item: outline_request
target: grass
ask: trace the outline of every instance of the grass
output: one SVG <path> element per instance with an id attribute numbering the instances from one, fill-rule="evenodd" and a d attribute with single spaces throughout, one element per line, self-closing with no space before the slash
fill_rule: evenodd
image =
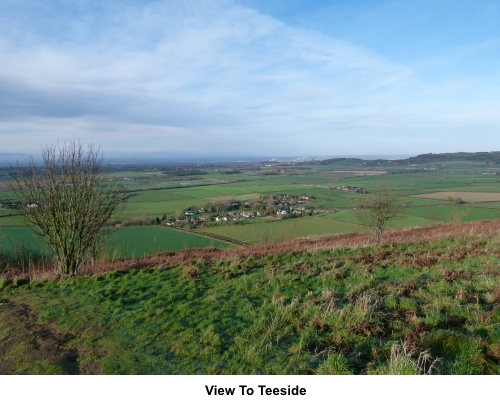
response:
<path id="1" fill-rule="evenodd" d="M 0 250 L 11 250 L 16 248 L 22 245 L 34 250 L 41 251 L 45 251 L 45 244 L 42 238 L 29 228 L 25 227 L 10 227 L 8 228 L 0 228 Z"/>
<path id="2" fill-rule="evenodd" d="M 434 222 L 427 219 L 414 216 L 404 216 L 403 218 L 394 220 L 389 223 L 389 228 L 398 228 L 416 226 L 422 226 L 431 224 Z M 355 224 L 359 223 L 357 218 L 355 216 L 353 210 L 342 210 L 337 212 L 321 215 L 323 217 Z"/>
<path id="3" fill-rule="evenodd" d="M 14 211 L 2 209 L 1 211 L 0 209 L 0 227 L 7 227 L 14 226 L 12 227 L 24 226 L 23 222 L 21 221 L 19 217 Z"/>
<path id="4" fill-rule="evenodd" d="M 116 229 L 104 239 L 102 246 L 107 250 L 108 258 L 120 259 L 125 258 L 133 258 L 149 256 L 159 252 L 170 252 L 184 249 L 210 247 L 219 248 L 228 248 L 230 244 L 207 237 L 158 226 L 144 226 L 140 227 L 128 227 Z M 32 253 L 47 253 L 45 242 L 29 228 L 0 228 L 0 268 L 1 264 L 2 252 L 16 253 L 19 249 L 19 254 L 28 251 Z"/>
<path id="5" fill-rule="evenodd" d="M 168 228 L 156 226 L 143 226 L 137 227 L 120 228 L 109 236 L 106 243 L 109 245 L 108 252 L 109 257 L 119 258 L 138 257 L 149 256 L 158 252 L 171 252 L 184 249 L 209 247 L 220 248 L 226 248 L 231 245 L 221 241 Z"/>
<path id="6" fill-rule="evenodd" d="M 223 236 L 231 239 L 253 244 L 271 241 L 282 241 L 300 237 L 329 235 L 334 234 L 364 232 L 363 228 L 356 224 L 350 224 L 328 219 L 317 217 L 303 217 L 278 221 L 251 223 L 244 225 L 232 225 L 224 224 L 219 227 L 201 228 L 198 232 L 210 235 Z"/>
<path id="7" fill-rule="evenodd" d="M 203 256 L 185 255 L 182 262 L 167 262 L 161 266 L 110 273 L 79 280 L 34 283 L 17 287 L 5 286 L 2 296 L 7 303 L 0 311 L 0 330 L 9 330 L 8 314 L 21 306 L 29 307 L 36 322 L 31 327 L 55 327 L 57 333 L 72 337 L 61 347 L 78 351 L 79 372 L 96 372 L 110 374 L 499 374 L 500 316 L 498 309 L 500 274 L 500 240 L 496 237 L 469 236 L 402 243 L 389 243 L 359 248 L 318 248 L 307 251 L 275 249 L 275 253 L 245 254 L 236 251 Z M 31 373 L 27 356 L 33 348 L 20 345 L 21 337 L 15 342 L 8 332 L 1 342 L 10 363 L 23 365 L 10 372 Z M 45 360 L 46 373 L 52 372 L 50 361 Z M 264 248 L 254 247 L 255 252 L 266 252 Z"/>
<path id="8" fill-rule="evenodd" d="M 202 200 L 196 199 L 176 199 L 174 200 L 143 202 L 130 202 L 125 205 L 122 216 L 134 217 L 136 215 L 162 215 L 168 213 L 174 213 L 177 211 L 181 211 L 190 206 L 202 206 L 206 203 Z"/>
<path id="9" fill-rule="evenodd" d="M 412 216 L 445 222 L 449 222 L 454 220 L 454 218 L 464 222 L 499 219 L 500 215 L 500 210 L 482 208 L 458 206 L 435 206 L 433 207 L 422 207 L 405 209 L 405 212 Z"/>
<path id="10" fill-rule="evenodd" d="M 496 192 L 492 193 L 481 192 L 451 191 L 446 192 L 441 192 L 426 194 L 418 195 L 414 197 L 433 199 L 438 200 L 447 200 L 451 197 L 453 199 L 461 198 L 464 201 L 473 203 L 474 202 L 496 202 L 500 201 L 500 193 Z"/>

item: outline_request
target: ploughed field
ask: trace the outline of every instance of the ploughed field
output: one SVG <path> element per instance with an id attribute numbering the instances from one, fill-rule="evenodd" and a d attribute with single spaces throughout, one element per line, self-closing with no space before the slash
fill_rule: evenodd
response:
<path id="1" fill-rule="evenodd" d="M 190 250 L 141 260 L 116 262 L 116 271 L 95 270 L 96 275 L 84 274 L 76 280 L 27 282 L 22 280 L 2 284 L 0 314 L 0 373 L 27 374 L 441 374 L 500 374 L 500 223 L 494 221 L 389 231 L 381 243 L 376 243 L 364 234 L 314 240 L 294 241 L 225 250 L 212 249 Z"/>

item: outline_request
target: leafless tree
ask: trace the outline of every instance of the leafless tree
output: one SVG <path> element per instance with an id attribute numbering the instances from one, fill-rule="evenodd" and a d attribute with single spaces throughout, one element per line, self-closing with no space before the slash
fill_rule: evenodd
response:
<path id="1" fill-rule="evenodd" d="M 14 180 L 10 187 L 16 201 L 16 209 L 25 223 L 42 236 L 54 255 L 62 275 L 75 275 L 85 260 L 96 254 L 98 246 L 103 234 L 102 230 L 106 223 L 121 207 L 123 192 L 104 170 L 104 161 L 99 149 L 91 145 L 85 147 L 79 142 L 74 141 L 63 144 L 43 147 L 41 164 L 37 164 L 33 157 L 28 158 L 22 165 L 19 161 L 15 167 L 11 166 L 12 175 Z"/>
<path id="2" fill-rule="evenodd" d="M 367 228 L 371 235 L 378 240 L 382 238 L 384 232 L 387 228 L 388 224 L 393 220 L 403 216 L 403 209 L 398 197 L 391 191 L 384 188 L 379 188 L 367 196 L 354 212 L 355 217 L 357 218 L 361 225 Z"/>
<path id="3" fill-rule="evenodd" d="M 447 216 L 448 221 L 452 223 L 460 223 L 463 217 L 464 217 L 468 215 L 470 211 L 469 209 L 465 210 L 458 210 L 458 209 L 450 212 Z"/>

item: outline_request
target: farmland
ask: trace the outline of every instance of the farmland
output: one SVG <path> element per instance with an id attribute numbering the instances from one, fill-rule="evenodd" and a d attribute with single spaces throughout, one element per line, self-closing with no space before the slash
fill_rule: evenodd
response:
<path id="1" fill-rule="evenodd" d="M 122 228 L 114 230 L 105 236 L 102 243 L 105 249 L 102 253 L 109 259 L 131 258 L 152 255 L 159 252 L 170 252 L 185 249 L 209 247 L 220 248 L 226 248 L 230 246 L 228 243 L 200 235 L 196 235 L 164 227 L 143 226 Z M 13 251 L 19 248 L 45 253 L 48 251 L 42 238 L 34 233 L 29 227 L 10 227 L 5 229 L 0 228 L 0 248 L 5 251 Z"/>
<path id="2" fill-rule="evenodd" d="M 352 212 L 370 192 L 380 187 L 390 188 L 398 195 L 406 216 L 392 223 L 391 227 L 423 226 L 442 223 L 493 220 L 500 217 L 500 169 L 495 157 L 478 159 L 474 156 L 424 155 L 404 160 L 385 160 L 335 159 L 313 162 L 271 162 L 225 165 L 169 166 L 129 166 L 112 169 L 113 179 L 126 189 L 127 197 L 123 212 L 110 223 L 110 227 L 121 224 L 122 228 L 110 237 L 111 250 L 120 255 L 142 255 L 162 249 L 173 250 L 204 245 L 194 241 L 194 235 L 185 231 L 198 233 L 204 242 L 217 246 L 217 242 L 209 237 L 220 237 L 227 241 L 255 244 L 271 240 L 276 241 L 324 235 L 363 232 Z M 4 185 L 0 191 L 0 232 L 12 241 L 16 239 L 17 228 L 24 226 L 9 205 L 11 197 L 5 185 L 9 180 L 7 170 L 0 170 L 0 180 Z M 134 238 L 146 241 L 141 248 L 132 247 Z M 288 214 L 283 216 L 275 214 L 281 206 Z M 252 212 L 253 218 L 240 216 L 241 212 Z M 215 216 L 225 216 L 224 223 L 215 221 Z M 345 191 L 347 186 L 363 192 Z M 186 216 L 185 211 L 194 211 L 196 215 Z M 31 239 L 26 237 L 25 242 L 30 243 Z M 146 244 L 151 244 L 151 249 L 146 248 Z M 170 232 L 173 227 L 178 232 Z"/>
<path id="3" fill-rule="evenodd" d="M 438 200 L 455 200 L 459 198 L 465 202 L 496 202 L 500 201 L 500 193 L 469 192 L 464 192 L 450 191 L 448 192 L 439 192 L 427 194 L 419 195 L 415 196 L 422 198 Z"/>
<path id="4" fill-rule="evenodd" d="M 249 223 L 237 226 L 227 225 L 206 228 L 202 228 L 198 233 L 205 233 L 208 235 L 215 235 L 248 243 L 253 244 L 270 241 L 283 241 L 295 238 L 312 237 L 333 234 L 339 234 L 363 232 L 363 228 L 357 224 L 351 223 L 345 223 L 338 221 L 317 217 L 302 217 L 294 220 L 288 220 L 267 222 Z"/>
<path id="5" fill-rule="evenodd" d="M 85 262 L 75 279 L 61 279 L 42 240 L 19 221 L 6 193 L 1 197 L 0 218 L 0 373 L 24 374 L 500 374 L 499 304 L 500 300 L 499 262 L 500 242 L 498 237 L 500 205 L 494 193 L 500 193 L 499 176 L 481 174 L 496 167 L 488 161 L 423 163 L 342 159 L 298 164 L 269 162 L 242 166 L 193 168 L 188 176 L 178 176 L 180 170 L 137 167 L 113 173 L 126 188 L 125 210 L 108 224 L 97 262 Z M 375 241 L 358 222 L 354 210 L 378 187 L 390 187 L 405 215 L 391 223 L 381 241 Z M 364 169 L 378 174 L 363 176 Z"/>
<path id="6" fill-rule="evenodd" d="M 134 227 L 122 228 L 112 233 L 106 238 L 105 242 L 108 246 L 108 257 L 121 258 L 146 256 L 165 251 L 170 252 L 185 249 L 210 247 L 219 248 L 226 248 L 230 246 L 226 243 L 221 241 L 168 228 L 162 227 L 144 226 L 142 227 Z"/>

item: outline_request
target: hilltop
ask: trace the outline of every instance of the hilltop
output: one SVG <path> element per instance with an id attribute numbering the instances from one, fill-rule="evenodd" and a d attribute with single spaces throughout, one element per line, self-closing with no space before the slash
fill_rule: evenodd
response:
<path id="1" fill-rule="evenodd" d="M 117 261 L 93 269 L 88 267 L 78 280 L 25 282 L 4 283 L 0 316 L 1 333 L 0 340 L 0 373 L 83 374 L 208 374 L 421 374 L 498 374 L 500 370 L 500 303 L 500 255 L 499 221 L 391 230 L 381 243 L 375 243 L 366 234 L 290 241 L 285 243 L 245 247 L 237 250 L 195 249 L 138 259 Z M 50 273 L 30 275 L 34 279 L 51 278 Z"/>
<path id="2" fill-rule="evenodd" d="M 364 159 L 352 157 L 341 157 L 328 159 L 324 159 L 312 162 L 305 162 L 301 164 L 311 164 L 328 165 L 337 163 L 341 163 L 345 165 L 357 165 L 362 164 L 373 165 L 387 163 L 394 163 L 398 165 L 413 164 L 447 164 L 457 164 L 470 162 L 475 163 L 496 165 L 500 164 L 500 151 L 494 151 L 490 152 L 466 152 L 444 153 L 434 153 L 422 154 L 404 159 L 386 159 L 382 158 L 372 159 Z"/>
<path id="3" fill-rule="evenodd" d="M 433 154 L 433 153 L 419 155 L 406 160 L 410 163 L 429 163 L 452 162 L 464 162 L 462 161 L 480 162 L 488 164 L 500 164 L 500 151 L 493 151 L 491 152 L 482 152 L 468 153 L 466 152 Z"/>

